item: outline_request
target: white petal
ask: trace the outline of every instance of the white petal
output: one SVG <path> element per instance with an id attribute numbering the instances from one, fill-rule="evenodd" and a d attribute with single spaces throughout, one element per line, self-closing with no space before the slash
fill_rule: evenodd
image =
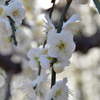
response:
<path id="1" fill-rule="evenodd" d="M 66 22 L 63 24 L 62 28 L 66 28 L 68 24 L 73 23 L 77 21 L 80 21 L 81 19 L 78 14 L 73 14 L 75 15 L 72 15 L 70 19 Z"/>
<path id="2" fill-rule="evenodd" d="M 30 66 L 32 70 L 38 70 L 39 65 L 37 61 L 35 60 L 30 60 L 29 62 L 29 66 Z"/>

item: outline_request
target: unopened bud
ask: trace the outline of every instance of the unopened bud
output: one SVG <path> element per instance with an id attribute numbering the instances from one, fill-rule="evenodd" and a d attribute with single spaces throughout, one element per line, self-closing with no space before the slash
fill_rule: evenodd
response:
<path id="1" fill-rule="evenodd" d="M 54 64 L 53 67 L 54 71 L 57 73 L 61 73 L 64 69 L 64 68 L 61 63 L 58 62 Z"/>

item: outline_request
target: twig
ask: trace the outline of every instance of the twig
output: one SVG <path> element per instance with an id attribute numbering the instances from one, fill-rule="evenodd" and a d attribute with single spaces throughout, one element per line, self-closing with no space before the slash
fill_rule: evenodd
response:
<path id="1" fill-rule="evenodd" d="M 64 19 L 69 7 L 70 7 L 70 5 L 72 1 L 73 0 L 70 0 L 70 1 L 66 3 L 65 8 L 64 8 L 62 13 L 61 16 L 61 17 L 58 24 L 57 33 L 60 33 L 61 29 L 61 28 L 63 24 Z"/>
<path id="2" fill-rule="evenodd" d="M 54 84 L 55 84 L 56 80 L 56 74 L 54 70 L 53 71 L 53 67 L 52 67 L 52 71 L 51 82 L 51 89 Z M 52 62 L 52 66 L 53 66 L 53 64 L 57 62 L 57 58 L 54 58 Z"/>
<path id="3" fill-rule="evenodd" d="M 54 4 L 53 5 L 51 9 L 49 15 L 50 20 L 51 19 L 53 10 L 54 10 L 55 5 L 55 1 L 57 0 L 53 0 L 50 2 Z"/>
<path id="4" fill-rule="evenodd" d="M 39 63 L 39 67 L 38 76 L 40 76 L 41 72 L 41 67 Z"/>
<path id="5" fill-rule="evenodd" d="M 17 47 L 17 42 L 15 34 L 16 28 L 15 27 L 15 23 L 11 17 L 10 16 L 6 16 L 9 18 L 11 27 L 12 27 L 12 33 L 11 38 L 13 38 L 14 42 L 14 43 Z"/>
<path id="6" fill-rule="evenodd" d="M 10 91 L 10 84 L 13 74 L 12 70 L 11 73 L 10 71 L 7 75 L 6 84 L 6 95 L 4 100 L 9 100 L 10 96 L 11 96 Z"/>

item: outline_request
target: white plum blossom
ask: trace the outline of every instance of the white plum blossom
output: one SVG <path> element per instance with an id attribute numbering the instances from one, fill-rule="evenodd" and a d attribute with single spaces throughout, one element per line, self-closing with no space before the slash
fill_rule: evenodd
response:
<path id="1" fill-rule="evenodd" d="M 88 0 L 78 0 L 76 1 L 80 4 L 86 4 L 90 1 Z"/>
<path id="2" fill-rule="evenodd" d="M 39 63 L 40 65 L 39 58 L 39 57 L 43 55 L 47 55 L 47 49 L 45 48 L 38 47 L 40 48 L 32 48 L 28 51 L 27 56 L 30 60 L 29 62 L 29 66 L 34 70 L 38 70 L 39 68 Z"/>
<path id="3" fill-rule="evenodd" d="M 63 30 L 67 31 L 65 30 L 71 31 L 71 33 L 76 34 L 74 33 L 78 32 L 79 28 L 79 24 L 78 26 L 80 19 L 81 21 L 81 19 L 78 14 L 73 14 L 75 15 L 72 15 L 70 19 L 66 22 L 63 24 L 62 29 Z"/>
<path id="4" fill-rule="evenodd" d="M 32 48 L 28 51 L 27 56 L 30 60 L 29 62 L 29 66 L 33 69 L 31 70 L 38 70 L 39 66 L 38 57 L 39 59 L 38 51 L 39 53 L 39 48 Z"/>
<path id="5" fill-rule="evenodd" d="M 17 88 L 19 90 L 23 93 L 24 96 L 25 94 L 24 99 L 25 100 L 36 100 L 37 96 L 36 98 L 36 94 L 35 91 L 32 85 L 33 84 L 29 82 L 24 80 L 22 85 Z"/>
<path id="6" fill-rule="evenodd" d="M 12 18 L 18 26 L 19 25 L 20 25 L 22 21 L 23 18 L 24 20 L 25 15 L 25 11 L 26 13 L 25 9 L 22 8 L 22 6 L 21 2 L 18 1 L 18 0 L 14 0 L 16 1 L 10 3 L 6 8 L 6 14 Z"/>
<path id="7" fill-rule="evenodd" d="M 4 35 L 6 37 L 10 36 L 12 33 L 11 25 L 10 24 L 8 19 L 6 18 L 0 18 L 0 35 Z"/>
<path id="8" fill-rule="evenodd" d="M 32 83 L 32 85 L 34 89 L 38 96 L 41 95 L 39 96 L 47 94 L 47 92 L 49 88 L 48 83 L 49 85 L 48 75 L 50 75 L 46 73 L 42 73 L 38 76 L 37 77 Z"/>
<path id="9" fill-rule="evenodd" d="M 72 54 L 72 53 L 75 49 L 75 43 L 73 41 L 73 37 L 72 33 L 68 31 L 64 31 L 62 30 L 60 34 L 56 33 L 50 35 L 47 39 L 47 45 L 49 46 L 48 53 L 50 57 L 57 58 L 59 62 L 61 62 L 63 66 L 68 66 L 69 64 L 69 60 Z"/>
<path id="10" fill-rule="evenodd" d="M 61 81 L 56 82 L 56 83 L 51 89 L 47 95 L 46 98 L 46 100 L 53 100 L 51 99 L 56 100 L 68 100 L 69 89 L 67 85 L 66 86 L 67 80 L 67 78 L 65 78 Z"/>

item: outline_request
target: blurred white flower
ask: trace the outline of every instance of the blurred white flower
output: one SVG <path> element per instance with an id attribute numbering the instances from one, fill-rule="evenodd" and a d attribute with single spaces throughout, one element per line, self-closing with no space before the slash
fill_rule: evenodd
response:
<path id="1" fill-rule="evenodd" d="M 32 83 L 32 85 L 34 89 L 38 96 L 42 96 L 40 95 L 44 96 L 43 95 L 45 96 L 46 95 L 48 90 L 49 90 L 49 85 L 48 87 L 49 82 L 48 77 L 49 74 L 45 73 L 41 73 L 41 74 L 42 75 L 38 76 L 37 77 Z"/>
<path id="2" fill-rule="evenodd" d="M 32 84 L 27 81 L 23 81 L 23 84 L 22 85 L 18 87 L 18 91 L 19 89 L 23 94 L 24 96 L 25 94 L 24 99 L 25 100 L 36 100 L 37 96 L 36 98 L 36 94 L 33 88 Z"/>
<path id="3" fill-rule="evenodd" d="M 12 47 L 12 43 L 9 44 L 6 40 L 5 42 L 5 37 L 1 35 L 0 36 L 0 54 L 5 55 L 9 55 L 13 52 L 12 49 L 13 51 Z"/>
<path id="4" fill-rule="evenodd" d="M 21 2 L 17 1 L 19 0 L 14 0 L 16 1 L 10 3 L 6 8 L 6 12 L 8 16 L 9 16 L 14 20 L 17 25 L 20 25 L 22 21 L 23 18 L 24 20 L 25 14 L 25 9 L 22 8 L 22 6 Z"/>
<path id="5" fill-rule="evenodd" d="M 0 35 L 2 35 L 6 37 L 11 36 L 12 32 L 12 30 L 8 19 L 6 18 L 0 18 Z"/>
<path id="6" fill-rule="evenodd" d="M 29 66 L 34 70 L 38 70 L 39 66 L 39 62 L 38 61 L 39 55 L 37 53 L 39 52 L 39 48 L 32 48 L 28 51 L 27 56 L 30 60 L 29 62 Z"/>
<path id="7" fill-rule="evenodd" d="M 56 100 L 68 100 L 68 95 L 69 89 L 67 85 L 66 86 L 67 80 L 67 78 L 64 78 L 62 81 L 58 81 L 52 88 L 49 92 L 46 97 L 46 100 L 53 100 L 51 99 Z"/>
<path id="8" fill-rule="evenodd" d="M 39 58 L 41 55 L 46 55 L 48 50 L 45 48 L 40 47 L 38 48 L 32 48 L 28 51 L 27 56 L 30 60 L 29 62 L 29 66 L 34 70 L 38 70 L 39 68 L 39 63 L 40 65 Z"/>
<path id="9" fill-rule="evenodd" d="M 67 30 L 74 34 L 77 32 L 78 32 L 79 28 L 79 21 L 81 21 L 81 19 L 78 14 L 73 14 L 75 15 L 72 15 L 70 19 L 63 24 L 62 29 L 63 30 Z"/>
<path id="10" fill-rule="evenodd" d="M 47 40 L 47 45 L 49 46 L 48 53 L 50 57 L 52 57 L 57 58 L 59 62 L 61 62 L 63 66 L 68 66 L 69 64 L 69 60 L 72 54 L 72 53 L 75 49 L 75 43 L 73 41 L 73 37 L 72 33 L 71 33 L 68 31 L 64 31 L 62 30 L 60 34 L 56 33 L 50 35 Z"/>

